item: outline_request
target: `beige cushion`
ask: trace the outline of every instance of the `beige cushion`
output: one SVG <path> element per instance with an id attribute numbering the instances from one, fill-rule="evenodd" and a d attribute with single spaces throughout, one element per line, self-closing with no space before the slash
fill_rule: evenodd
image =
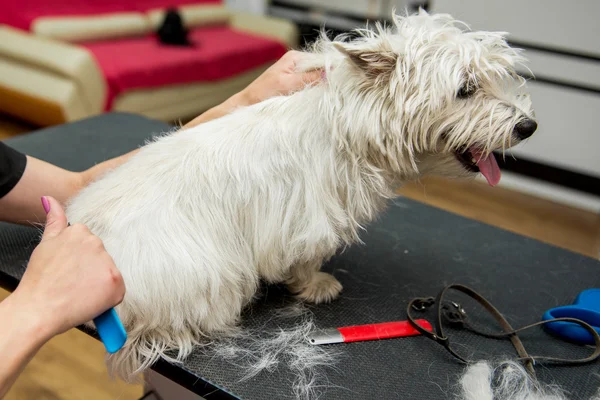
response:
<path id="1" fill-rule="evenodd" d="M 273 63 L 268 63 L 259 67 L 247 71 L 239 75 L 216 82 L 202 82 L 151 89 L 134 90 L 122 94 L 114 101 L 113 111 L 126 112 L 140 114 L 152 118 L 168 121 L 195 117 L 208 109 L 221 103 L 247 86 Z"/>
<path id="2" fill-rule="evenodd" d="M 231 28 L 241 31 L 273 39 L 278 41 L 290 48 L 294 48 L 298 47 L 300 37 L 298 28 L 296 24 L 286 19 L 240 12 L 232 13 L 231 24 Z"/>
<path id="3" fill-rule="evenodd" d="M 228 24 L 232 14 L 223 6 L 203 5 L 183 5 L 176 8 L 181 15 L 186 28 L 194 28 L 204 26 L 220 24 Z M 157 30 L 163 21 L 166 11 L 164 8 L 159 9 L 154 9 L 148 12 L 148 19 L 153 30 Z"/>
<path id="4" fill-rule="evenodd" d="M 32 69 L 38 69 L 41 74 L 45 74 L 63 79 L 70 79 L 72 84 L 77 88 L 79 106 L 91 113 L 102 112 L 107 93 L 107 86 L 102 72 L 98 66 L 92 54 L 82 47 L 46 38 L 41 38 L 23 31 L 6 26 L 0 25 L 0 60 L 15 60 Z M 33 90 L 38 90 L 37 83 L 27 80 L 27 75 L 23 75 L 21 83 L 29 87 Z M 12 85 L 17 84 L 5 76 L 0 76 L 0 80 L 8 82 Z M 53 96 L 59 97 L 61 93 L 57 93 Z M 54 89 L 46 91 L 51 94 Z"/>
<path id="5" fill-rule="evenodd" d="M 32 25 L 31 30 L 36 35 L 68 42 L 76 42 L 137 36 L 141 36 L 150 32 L 151 28 L 148 20 L 143 13 L 127 12 L 92 16 L 47 17 L 37 18 Z"/>
<path id="6" fill-rule="evenodd" d="M 0 107 L 3 111 L 32 122 L 42 125 L 48 125 L 80 119 L 95 113 L 89 107 L 87 102 L 76 82 L 68 77 L 48 72 L 33 65 L 0 56 Z"/>

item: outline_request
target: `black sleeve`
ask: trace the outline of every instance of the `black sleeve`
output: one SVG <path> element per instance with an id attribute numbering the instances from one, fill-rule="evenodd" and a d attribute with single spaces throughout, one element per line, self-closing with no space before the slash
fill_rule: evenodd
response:
<path id="1" fill-rule="evenodd" d="M 25 170 L 27 160 L 25 155 L 9 147 L 2 142 L 0 142 L 0 198 L 4 197 L 7 194 L 14 188 L 21 178 Z"/>

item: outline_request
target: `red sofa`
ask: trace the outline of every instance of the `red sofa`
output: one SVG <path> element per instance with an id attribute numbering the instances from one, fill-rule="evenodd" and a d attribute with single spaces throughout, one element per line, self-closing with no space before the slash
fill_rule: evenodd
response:
<path id="1" fill-rule="evenodd" d="M 244 87 L 289 49 L 297 45 L 298 35 L 295 26 L 290 22 L 273 18 L 232 12 L 226 9 L 220 0 L 124 0 L 74 0 L 49 2 L 41 0 L 5 0 L 0 6 L 0 110 L 41 125 L 47 125 L 75 120 L 109 110 L 133 112 L 164 120 L 184 119 L 195 115 L 217 104 Z M 160 43 L 155 32 L 163 20 L 165 8 L 177 6 L 190 33 L 191 47 L 168 46 Z"/>

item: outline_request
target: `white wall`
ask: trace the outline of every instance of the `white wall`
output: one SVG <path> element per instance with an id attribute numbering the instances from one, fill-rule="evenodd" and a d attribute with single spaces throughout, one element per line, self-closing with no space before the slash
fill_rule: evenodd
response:
<path id="1" fill-rule="evenodd" d="M 268 1 L 266 0 L 225 0 L 225 5 L 229 8 L 233 10 L 251 13 L 256 14 L 265 14 L 267 9 Z"/>
<path id="2" fill-rule="evenodd" d="M 391 15 L 391 9 L 396 8 L 398 12 L 403 11 L 409 4 L 411 0 L 281 0 L 286 3 L 312 7 L 319 9 L 332 11 L 359 16 L 364 16 L 364 18 L 389 18 Z"/>
<path id="3" fill-rule="evenodd" d="M 514 39 L 522 39 L 532 42 L 543 44 L 551 44 L 555 46 L 575 50 L 591 52 L 600 55 L 599 25 L 598 20 L 600 13 L 600 0 L 578 0 L 574 1 L 558 0 L 430 0 L 432 11 L 449 13 L 458 18 L 462 19 L 474 29 L 492 30 L 509 32 Z"/>

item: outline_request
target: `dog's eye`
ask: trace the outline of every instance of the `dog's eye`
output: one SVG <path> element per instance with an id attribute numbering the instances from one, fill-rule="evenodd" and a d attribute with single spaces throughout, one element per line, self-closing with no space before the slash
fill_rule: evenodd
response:
<path id="1" fill-rule="evenodd" d="M 476 86 L 469 83 L 465 83 L 459 90 L 458 94 L 457 92 L 457 97 L 462 99 L 470 97 L 474 95 L 477 89 L 477 87 Z"/>

